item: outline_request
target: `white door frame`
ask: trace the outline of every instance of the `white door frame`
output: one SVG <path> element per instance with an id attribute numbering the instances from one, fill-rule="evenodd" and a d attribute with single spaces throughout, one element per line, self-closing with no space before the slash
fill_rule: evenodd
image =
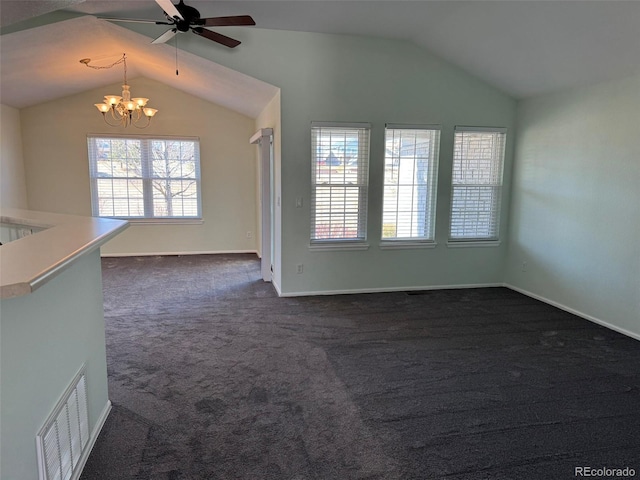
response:
<path id="1" fill-rule="evenodd" d="M 272 238 L 273 234 L 272 229 L 272 220 L 271 216 L 272 208 L 272 187 L 271 182 L 272 162 L 271 147 L 273 140 L 273 128 L 262 128 L 255 133 L 250 139 L 250 143 L 259 145 L 260 176 L 261 196 L 260 194 L 261 210 L 261 271 L 263 280 L 267 282 L 272 282 Z"/>

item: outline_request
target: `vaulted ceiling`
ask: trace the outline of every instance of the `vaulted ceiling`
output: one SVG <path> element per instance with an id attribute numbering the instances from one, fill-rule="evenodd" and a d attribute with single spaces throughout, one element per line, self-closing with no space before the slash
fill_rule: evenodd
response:
<path id="1" fill-rule="evenodd" d="M 353 0 L 349 1 L 311 0 L 237 0 L 229 1 L 187 0 L 187 4 L 199 9 L 203 17 L 243 14 L 251 14 L 260 28 L 348 34 L 404 39 L 417 44 L 517 98 L 521 98 L 566 88 L 594 83 L 640 72 L 640 1 L 522 0 L 507 1 L 463 0 L 403 1 Z M 74 32 L 57 31 L 54 24 L 2 36 L 2 102 L 19 107 L 45 100 L 47 84 L 35 77 L 27 88 L 19 73 L 29 63 L 42 66 L 49 84 L 52 72 L 65 68 L 58 50 L 54 59 L 50 50 L 65 43 L 69 59 L 77 63 L 98 42 L 105 42 L 98 52 L 122 52 L 124 41 L 131 58 L 130 65 L 132 76 L 141 73 L 170 85 L 174 51 L 168 46 L 155 46 L 148 51 L 149 39 L 117 26 L 95 20 L 88 22 L 85 18 Z M 236 98 L 237 105 L 226 105 L 253 116 L 249 103 L 262 102 L 274 92 L 273 87 L 243 76 L 185 52 L 182 57 L 180 85 L 192 93 L 225 106 L 223 97 Z M 75 14 L 163 20 L 162 11 L 153 0 L 119 1 L 85 0 L 65 0 L 38 2 L 0 0 L 0 15 L 4 25 L 56 9 Z M 59 85 L 57 95 L 73 93 L 80 84 L 87 86 L 105 84 L 104 76 L 97 80 L 94 72 L 79 65 L 72 78 Z M 243 96 L 233 88 L 261 92 L 261 99 L 251 99 L 241 106 Z M 212 78 L 220 80 L 217 98 L 211 98 L 213 89 L 201 85 L 205 71 L 209 85 Z M 110 83 L 118 81 L 120 73 L 114 71 Z M 73 45 L 83 45 L 82 53 L 74 49 Z M 185 82 L 186 73 L 193 76 L 192 82 Z M 32 92 L 20 99 L 20 90 Z M 15 45 L 20 45 L 20 54 L 13 53 Z"/>
<path id="2" fill-rule="evenodd" d="M 179 63 L 179 76 L 175 76 L 176 66 L 176 52 L 170 45 L 152 45 L 149 38 L 109 22 L 90 16 L 84 16 L 65 21 L 4 35 L 0 45 L 1 51 L 0 90 L 2 103 L 18 108 L 25 107 L 99 87 L 122 82 L 124 71 L 121 65 L 107 69 L 91 69 L 80 63 L 79 59 L 90 58 L 92 66 L 108 66 L 122 57 L 124 51 L 127 55 L 127 79 L 144 76 L 181 90 L 203 99 L 226 107 L 251 117 L 256 117 L 276 93 L 277 88 L 253 78 L 187 52 L 180 52 Z"/>

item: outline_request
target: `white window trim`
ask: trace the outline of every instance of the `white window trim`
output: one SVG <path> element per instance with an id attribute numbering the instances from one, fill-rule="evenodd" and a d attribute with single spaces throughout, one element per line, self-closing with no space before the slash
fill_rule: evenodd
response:
<path id="1" fill-rule="evenodd" d="M 388 240 L 384 239 L 380 241 L 379 248 L 382 250 L 390 250 L 413 249 L 432 249 L 437 247 L 437 242 L 425 240 L 426 241 L 411 240 L 413 241 L 399 240 Z"/>
<path id="2" fill-rule="evenodd" d="M 412 124 L 390 123 L 386 123 L 385 126 L 386 129 L 400 129 L 409 130 L 413 129 L 422 130 L 437 130 L 442 131 L 442 124 Z"/>
<path id="3" fill-rule="evenodd" d="M 449 228 L 447 244 L 448 248 L 455 248 L 460 247 L 464 248 L 471 247 L 494 247 L 500 245 L 500 225 L 502 205 L 503 187 L 503 178 L 506 155 L 506 137 L 503 152 L 500 191 L 500 199 L 498 211 L 496 213 L 496 228 L 497 236 L 484 238 L 482 237 L 474 238 L 470 237 L 460 238 L 451 238 L 451 228 L 453 205 L 453 192 L 454 188 L 452 175 L 449 224 Z M 507 135 L 507 128 L 503 127 L 493 127 L 461 126 L 459 125 L 454 127 L 454 155 L 455 153 L 455 132 L 478 132 L 495 133 Z M 454 165 L 454 161 L 452 161 L 452 169 Z"/>
<path id="4" fill-rule="evenodd" d="M 438 132 L 438 139 L 434 156 L 434 166 L 432 171 L 433 191 L 433 205 L 431 209 L 434 217 L 430 219 L 432 226 L 433 234 L 432 238 L 426 237 L 394 237 L 382 238 L 379 245 L 381 249 L 404 249 L 433 248 L 437 245 L 435 241 L 435 233 L 437 209 L 438 174 L 439 168 L 440 146 L 442 126 L 439 124 L 411 124 L 387 123 L 385 126 L 385 143 L 386 139 L 387 130 L 397 129 L 400 130 L 430 130 Z M 383 197 L 382 214 L 384 217 L 384 188 L 385 186 L 383 174 Z"/>
<path id="5" fill-rule="evenodd" d="M 495 133 L 507 134 L 508 129 L 505 127 L 483 127 L 473 126 L 457 125 L 454 127 L 454 131 L 478 132 Z"/>
<path id="6" fill-rule="evenodd" d="M 451 240 L 447 241 L 447 248 L 460 248 L 483 247 L 497 247 L 501 245 L 501 240 Z"/>
<path id="7" fill-rule="evenodd" d="M 363 251 L 367 250 L 371 247 L 367 242 L 344 240 L 318 240 L 311 243 L 308 247 L 310 251 Z"/>
<path id="8" fill-rule="evenodd" d="M 359 128 L 367 129 L 371 130 L 371 123 L 365 122 L 342 122 L 320 121 L 311 121 L 311 128 L 329 128 L 333 127 L 340 128 L 348 128 L 361 129 Z"/>
<path id="9" fill-rule="evenodd" d="M 199 218 L 193 217 L 173 217 L 151 218 L 129 217 L 100 217 L 103 218 L 122 218 L 127 220 L 130 224 L 151 225 L 165 225 L 169 224 L 174 225 L 178 224 L 187 225 L 200 225 L 204 224 L 204 220 L 200 217 Z"/>
<path id="10" fill-rule="evenodd" d="M 312 137 L 313 139 L 313 129 L 317 128 L 358 129 L 363 129 L 367 130 L 367 143 L 366 147 L 367 155 L 367 163 L 362 185 L 366 190 L 366 199 L 364 203 L 364 211 L 359 211 L 359 223 L 362 222 L 362 238 L 334 238 L 310 239 L 309 250 L 316 251 L 355 250 L 367 250 L 369 246 L 367 238 L 369 187 L 370 152 L 371 130 L 371 124 L 366 122 L 341 122 L 319 121 L 311 121 Z M 312 224 L 310 229 L 313 233 L 315 215 L 314 210 L 314 192 L 315 190 L 314 165 L 312 165 L 312 179 L 311 220 Z M 312 141 L 312 160 L 315 154 L 313 152 L 314 146 Z"/>
<path id="11" fill-rule="evenodd" d="M 161 140 L 191 141 L 196 143 L 198 151 L 198 155 L 196 167 L 197 201 L 197 216 L 150 217 L 108 216 L 100 216 L 96 207 L 98 200 L 96 182 L 98 176 L 93 176 L 91 172 L 94 168 L 93 161 L 89 152 L 88 156 L 91 193 L 92 215 L 101 218 L 109 218 L 126 219 L 130 224 L 149 225 L 175 224 L 192 225 L 198 225 L 204 223 L 202 215 L 202 191 L 200 155 L 200 138 L 191 136 L 149 135 L 136 135 L 91 133 L 87 135 L 88 144 L 92 139 L 99 138 L 122 139 L 137 139 L 145 141 Z M 144 184 L 150 180 L 146 177 L 140 177 Z"/>

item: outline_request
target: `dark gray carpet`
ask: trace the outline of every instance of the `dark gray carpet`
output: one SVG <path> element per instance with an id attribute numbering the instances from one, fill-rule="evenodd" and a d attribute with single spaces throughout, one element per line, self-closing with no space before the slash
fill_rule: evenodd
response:
<path id="1" fill-rule="evenodd" d="M 640 476 L 640 342 L 636 341 L 504 288 L 312 297 L 278 299 L 271 286 L 260 281 L 259 261 L 252 255 L 201 256 L 103 259 L 109 386 L 114 408 L 84 470 L 81 479 L 210 479 L 285 480 L 571 479 L 577 466 L 634 468 Z"/>

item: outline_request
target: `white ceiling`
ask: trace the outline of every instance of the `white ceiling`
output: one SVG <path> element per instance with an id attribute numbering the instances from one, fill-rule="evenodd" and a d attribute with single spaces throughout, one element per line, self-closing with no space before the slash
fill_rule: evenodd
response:
<path id="1" fill-rule="evenodd" d="M 418 1 L 394 0 L 383 1 L 371 0 L 332 1 L 328 0 L 229 0 L 225 1 L 187 0 L 189 4 L 199 9 L 203 17 L 246 13 L 252 15 L 260 28 L 378 36 L 410 40 L 457 65 L 518 98 L 634 74 L 640 70 L 640 1 L 606 0 L 595 1 L 565 0 L 513 0 L 509 1 L 463 0 Z M 69 10 L 95 14 L 141 15 L 145 18 L 163 18 L 154 1 L 112 1 L 87 0 Z"/>
<path id="2" fill-rule="evenodd" d="M 388 1 L 366 0 L 337 1 L 325 0 L 236 0 L 230 1 L 186 0 L 187 4 L 197 7 L 203 17 L 242 14 L 251 14 L 261 28 L 378 36 L 412 41 L 517 98 L 549 92 L 564 88 L 594 83 L 640 72 L 640 1 L 606 0 L 523 0 L 501 1 L 477 0 Z M 83 20 L 85 27 L 74 30 L 71 45 L 91 46 L 95 52 L 122 51 L 122 45 L 112 45 L 124 37 L 136 45 L 135 55 L 130 44 L 126 47 L 130 57 L 144 63 L 145 75 L 171 85 L 171 48 L 158 55 L 158 45 L 150 52 L 136 34 L 106 22 L 90 23 Z M 65 2 L 37 2 L 0 0 L 0 14 L 5 24 L 5 17 L 19 16 L 25 4 L 67 3 L 61 7 L 70 12 L 109 16 L 163 20 L 162 12 L 153 0 L 102 1 L 98 0 L 69 0 Z M 5 76 L 24 62 L 24 55 L 11 55 L 5 45 L 18 33 L 2 36 L 2 101 L 6 104 Z M 180 78 L 186 65 L 194 64 L 192 92 L 221 104 L 200 90 L 196 77 L 204 68 L 211 80 L 211 69 L 226 69 L 194 56 L 182 62 Z M 42 62 L 41 46 L 52 38 L 50 31 L 38 38 L 31 30 L 31 49 L 27 60 L 34 64 L 42 63 L 53 69 L 60 63 L 59 49 L 55 53 L 58 61 Z M 85 48 L 74 54 L 73 61 L 90 55 Z M 227 77 L 221 82 L 231 89 L 235 81 Z M 86 81 L 91 70 L 85 68 L 82 80 Z M 100 41 L 110 42 L 108 48 L 97 46 Z M 157 66 L 157 70 L 147 74 L 149 65 Z M 51 25 L 37 29 L 56 28 Z M 11 95 L 18 95 L 16 88 Z"/>
<path id="3" fill-rule="evenodd" d="M 109 69 L 91 69 L 80 63 L 79 59 L 90 58 L 92 66 L 108 66 L 127 53 L 127 79 L 143 76 L 152 79 L 254 118 L 258 115 L 277 92 L 277 88 L 253 78 L 187 52 L 179 52 L 179 76 L 175 76 L 176 64 L 175 49 L 167 45 L 152 45 L 149 38 L 106 21 L 89 16 L 85 16 L 61 22 L 42 26 L 35 29 L 24 30 L 2 36 L 1 43 L 0 97 L 2 103 L 17 108 L 21 108 L 99 87 L 122 82 L 124 70 L 122 64 Z"/>

